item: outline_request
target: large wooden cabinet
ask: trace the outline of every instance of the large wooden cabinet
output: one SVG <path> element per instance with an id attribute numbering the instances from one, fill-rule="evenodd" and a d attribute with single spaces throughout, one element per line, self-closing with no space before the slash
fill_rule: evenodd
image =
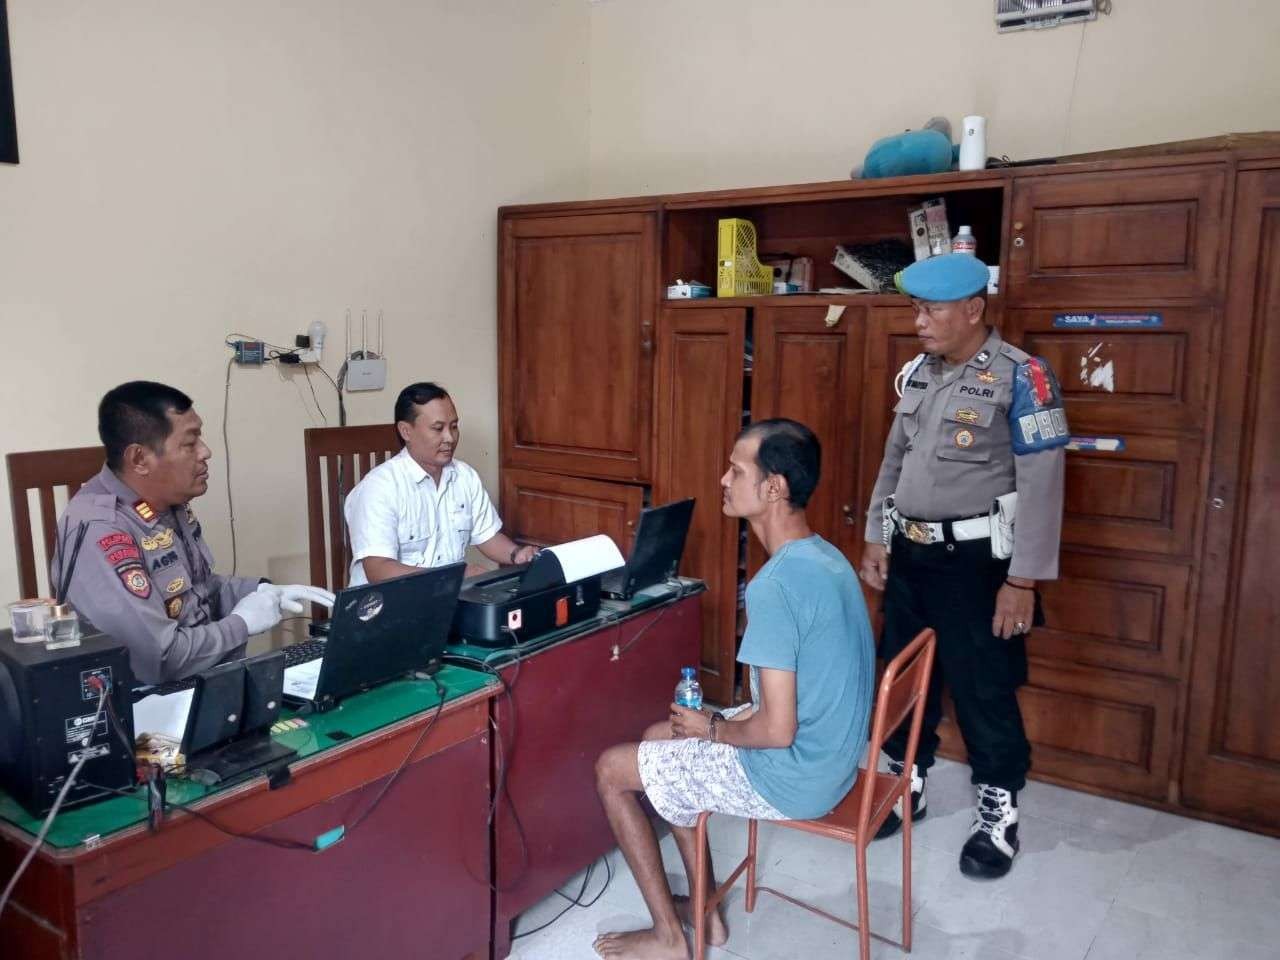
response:
<path id="1" fill-rule="evenodd" d="M 893 415 L 895 374 L 919 350 L 908 299 L 894 295 L 811 295 L 667 301 L 662 288 L 679 277 L 715 283 L 717 219 L 741 215 L 756 224 L 761 251 L 814 257 L 817 286 L 848 284 L 829 264 L 834 244 L 906 237 L 906 211 L 928 197 L 945 197 L 952 226 L 972 225 L 983 259 L 1001 264 L 1001 291 L 989 300 L 989 316 L 1006 338 L 1050 362 L 1063 388 L 1075 444 L 1068 454 L 1060 580 L 1042 586 L 1047 625 L 1030 638 L 1030 681 L 1019 693 L 1033 747 L 1034 777 L 1280 832 L 1280 655 L 1273 640 L 1280 618 L 1268 575 L 1277 562 L 1277 356 L 1280 319 L 1280 145 L 1205 149 L 896 180 L 859 181 L 503 209 L 500 259 L 504 514 L 512 531 L 541 541 L 583 534 L 583 523 L 605 525 L 646 503 L 698 497 L 682 572 L 707 580 L 701 667 L 709 698 L 726 703 L 740 693 L 734 661 L 743 623 L 741 585 L 764 559 L 742 525 L 720 513 L 720 483 L 734 435 L 746 420 L 788 415 L 810 424 L 824 444 L 823 478 L 809 508 L 812 525 L 856 563 L 862 548 L 864 517 Z M 580 502 L 619 503 L 596 518 Z M 964 751 L 952 726 L 943 741 L 956 756 Z M 555 498 L 535 491 L 558 476 Z"/>

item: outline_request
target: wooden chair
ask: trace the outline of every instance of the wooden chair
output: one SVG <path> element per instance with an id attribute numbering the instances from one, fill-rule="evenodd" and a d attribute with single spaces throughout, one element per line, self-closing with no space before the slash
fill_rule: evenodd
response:
<path id="1" fill-rule="evenodd" d="M 310 573 L 310 584 L 325 587 L 336 592 L 347 584 L 350 561 L 350 552 L 343 511 L 346 496 L 360 479 L 376 466 L 398 453 L 401 444 L 393 424 L 380 424 L 367 426 L 310 428 L 304 431 Z M 324 608 L 314 604 L 318 616 L 327 616 Z"/>
<path id="2" fill-rule="evenodd" d="M 54 492 L 57 487 L 68 487 L 68 499 L 76 494 L 81 486 L 99 472 L 105 461 L 105 449 L 100 446 L 11 453 L 6 455 L 16 553 L 17 553 L 20 597 L 52 596 L 47 567 L 39 577 L 35 561 L 34 534 L 28 496 L 30 490 L 39 490 L 39 514 L 46 564 L 53 554 L 56 543 L 56 512 Z"/>
<path id="3" fill-rule="evenodd" d="M 757 885 L 757 820 L 749 820 L 747 856 L 710 896 L 706 890 L 707 822 L 711 813 L 701 813 L 696 824 L 696 860 L 692 915 L 703 919 L 695 925 L 695 960 L 705 957 L 705 918 L 721 902 L 744 869 L 747 877 L 746 912 L 753 912 L 758 891 L 765 891 L 859 932 L 861 960 L 869 960 L 871 936 L 911 952 L 911 826 L 910 777 L 921 727 L 936 641 L 933 629 L 924 629 L 887 667 L 880 682 L 867 750 L 867 768 L 860 771 L 852 790 L 833 812 L 816 820 L 770 821 L 775 827 L 801 830 L 849 843 L 855 847 L 858 923 L 853 924 L 774 889 Z M 903 939 L 900 944 L 870 932 L 866 853 L 867 846 L 900 797 L 903 801 Z M 885 741 L 910 714 L 912 722 L 902 774 L 877 773 L 876 764 Z"/>

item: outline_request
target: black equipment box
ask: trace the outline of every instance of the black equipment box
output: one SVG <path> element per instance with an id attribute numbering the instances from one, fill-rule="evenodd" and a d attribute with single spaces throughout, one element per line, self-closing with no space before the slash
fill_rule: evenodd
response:
<path id="1" fill-rule="evenodd" d="M 20 644 L 13 642 L 11 629 L 0 630 L 0 785 L 35 817 L 48 813 L 74 764 L 83 755 L 89 756 L 64 801 L 64 808 L 110 795 L 101 788 L 128 789 L 136 783 L 133 752 L 126 752 L 119 733 L 111 729 L 106 703 L 95 725 L 100 692 L 90 682 L 95 676 L 108 683 L 108 699 L 124 728 L 123 737 L 133 744 L 132 699 L 133 676 L 126 647 L 82 622 L 85 632 L 78 646 L 49 651 L 43 643 Z"/>
<path id="2" fill-rule="evenodd" d="M 540 589 L 521 590 L 521 583 L 529 579 L 520 568 L 508 568 L 466 580 L 460 594 L 454 620 L 454 634 L 468 643 L 487 646 L 512 646 L 596 616 L 599 610 L 601 595 L 601 577 L 596 575 L 568 584 L 545 586 Z"/>

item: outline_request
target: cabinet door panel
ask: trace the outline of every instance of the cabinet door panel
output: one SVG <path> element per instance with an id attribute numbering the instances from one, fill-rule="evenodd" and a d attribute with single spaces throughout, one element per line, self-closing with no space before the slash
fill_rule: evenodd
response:
<path id="1" fill-rule="evenodd" d="M 1120 792 L 1162 800 L 1168 798 L 1177 696 L 1176 682 L 1102 670 L 1054 665 L 1032 660 L 1028 684 L 1019 689 L 1018 697 L 1032 751 L 1033 773 L 1068 783 L 1086 784 L 1108 792 Z M 964 746 L 954 721 L 949 717 L 939 728 L 944 756 L 963 760 Z"/>
<path id="2" fill-rule="evenodd" d="M 507 468 L 501 474 L 502 514 L 507 531 L 522 541 L 543 545 L 551 545 L 603 533 L 609 535 L 625 555 L 629 552 L 643 501 L 643 487 Z"/>
<path id="3" fill-rule="evenodd" d="M 724 474 L 734 438 L 741 425 L 745 310 L 669 309 L 660 313 L 658 332 L 658 362 L 656 402 L 657 452 L 654 482 L 654 503 L 663 503 L 688 496 L 697 498 L 680 572 L 706 581 L 708 593 L 702 604 L 702 660 L 701 680 L 707 699 L 720 704 L 732 703 L 734 694 L 740 521 L 723 516 L 719 478 Z"/>
<path id="4" fill-rule="evenodd" d="M 652 354 L 656 250 L 655 216 L 648 213 L 509 218 L 503 224 L 500 307 L 500 356 L 503 461 L 505 465 L 612 479 L 649 480 L 651 442 Z"/>
<path id="5" fill-rule="evenodd" d="M 1053 326 L 1060 310 L 1013 310 L 1006 312 L 1008 336 L 1030 353 L 1044 357 L 1054 369 L 1062 388 L 1072 433 L 1079 435 L 1130 429 L 1143 432 L 1202 431 L 1206 424 L 1211 341 L 1216 313 L 1208 309 L 1161 308 L 1142 312 L 1160 314 L 1160 327 L 1073 329 Z"/>
<path id="6" fill-rule="evenodd" d="M 1012 204 L 1012 244 L 1009 248 L 1006 285 L 1011 304 L 1061 306 L 1074 311 L 1098 302 L 1123 303 L 1164 300 L 1209 300 L 1215 295 L 1221 268 L 1221 241 L 1225 172 L 1220 166 L 1207 166 L 1164 169 L 1026 177 L 1016 180 Z"/>
<path id="7" fill-rule="evenodd" d="M 1126 438 L 1123 452 L 1067 451 L 1062 544 L 1109 548 L 1181 556 L 1189 553 L 1193 545 L 1202 442 L 1187 438 L 1132 435 Z"/>
<path id="8" fill-rule="evenodd" d="M 1176 678 L 1180 676 L 1190 573 L 1188 565 L 1115 558 L 1065 549 L 1062 554 L 1059 579 L 1040 584 L 1047 625 L 1036 629 L 1030 637 L 1030 651 L 1036 656 L 1072 663 L 1090 664 Z"/>
<path id="9" fill-rule="evenodd" d="M 820 481 L 808 505 L 809 526 L 856 562 L 861 548 L 864 507 L 857 502 L 858 443 L 857 418 L 862 390 L 862 357 L 864 308 L 848 307 L 833 327 L 825 324 L 826 310 L 820 307 L 769 307 L 754 311 L 754 372 L 751 401 L 752 420 L 786 417 L 805 423 L 818 435 L 823 451 Z M 753 544 L 756 561 L 762 561 L 762 552 Z"/>
<path id="10" fill-rule="evenodd" d="M 1280 829 L 1280 727 L 1276 721 L 1280 690 L 1280 646 L 1275 635 L 1280 618 L 1280 592 L 1275 585 L 1280 554 L 1280 368 L 1280 169 L 1241 173 L 1237 193 L 1237 218 L 1223 343 L 1222 376 L 1210 480 L 1214 500 L 1206 518 L 1205 547 L 1181 793 L 1190 806 Z"/>

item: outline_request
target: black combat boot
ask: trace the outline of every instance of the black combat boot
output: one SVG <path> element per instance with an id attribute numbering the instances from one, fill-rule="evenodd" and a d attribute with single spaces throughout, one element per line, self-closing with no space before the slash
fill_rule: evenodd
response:
<path id="1" fill-rule="evenodd" d="M 964 875 L 977 879 L 996 879 L 1008 873 L 1019 847 L 1017 796 L 1016 792 L 985 784 L 978 784 L 977 810 L 970 837 L 962 849 L 959 868 Z"/>
<path id="2" fill-rule="evenodd" d="M 918 766 L 913 764 L 911 771 L 912 821 L 917 822 L 925 818 L 927 809 L 925 795 L 925 776 L 918 771 Z M 875 839 L 887 838 L 898 832 L 902 824 L 902 801 L 900 797 L 876 834 Z M 901 774 L 904 767 L 902 762 L 890 759 L 888 763 L 889 770 L 895 777 Z"/>

